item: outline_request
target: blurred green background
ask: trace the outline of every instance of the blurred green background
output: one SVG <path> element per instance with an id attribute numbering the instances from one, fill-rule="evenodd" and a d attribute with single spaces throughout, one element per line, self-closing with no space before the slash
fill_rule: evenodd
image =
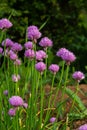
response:
<path id="1" fill-rule="evenodd" d="M 13 23 L 13 27 L 8 30 L 8 37 L 17 42 L 24 44 L 25 40 L 25 33 L 27 26 L 34 25 L 41 27 L 42 24 L 47 21 L 46 25 L 43 27 L 41 31 L 43 35 L 42 34 L 43 37 L 46 36 L 52 39 L 54 44 L 49 57 L 51 62 L 57 63 L 59 59 L 55 56 L 58 49 L 62 47 L 65 47 L 72 51 L 73 51 L 77 58 L 75 63 L 73 63 L 73 66 L 75 66 L 76 70 L 80 70 L 86 73 L 87 58 L 87 0 L 41 0 L 2 0 L 0 3 L 0 19 L 6 17 L 6 18 L 10 17 L 10 21 Z"/>

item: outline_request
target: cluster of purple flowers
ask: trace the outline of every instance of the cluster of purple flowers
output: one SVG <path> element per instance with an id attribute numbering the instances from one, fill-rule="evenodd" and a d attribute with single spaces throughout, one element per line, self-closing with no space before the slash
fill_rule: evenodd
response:
<path id="1" fill-rule="evenodd" d="M 25 54 L 24 52 L 25 57 L 32 59 L 35 57 L 35 58 L 38 63 L 35 64 L 35 68 L 41 73 L 46 69 L 46 65 L 43 61 L 43 59 L 47 58 L 47 55 L 45 51 L 41 50 L 34 52 L 34 50 L 29 50 L 34 48 L 33 47 L 32 42 L 36 43 L 37 41 L 37 39 L 41 38 L 41 33 L 38 28 L 37 26 L 31 25 L 33 26 L 29 26 L 27 29 L 27 38 L 31 41 L 28 41 L 27 44 L 26 42 L 24 46 L 26 47 L 24 48 L 28 50 L 25 50 Z M 51 47 L 53 44 L 52 40 L 51 40 L 47 37 L 45 37 L 41 39 L 39 43 L 39 45 L 43 47 L 44 48 Z"/>
<path id="2" fill-rule="evenodd" d="M 41 73 L 46 69 L 46 64 L 42 62 L 39 62 L 35 64 L 35 68 Z"/>
<path id="3" fill-rule="evenodd" d="M 39 45 L 45 48 L 50 47 L 53 45 L 52 39 L 51 41 L 48 37 L 44 37 L 44 39 L 43 37 L 39 43 Z"/>
<path id="4" fill-rule="evenodd" d="M 0 29 L 8 29 L 8 28 L 12 27 L 13 24 L 7 19 L 6 18 L 2 18 L 1 20 L 0 18 Z"/>
<path id="5" fill-rule="evenodd" d="M 22 50 L 22 45 L 18 43 L 14 43 L 11 48 L 11 50 L 17 53 L 18 52 Z"/>
<path id="6" fill-rule="evenodd" d="M 20 96 L 13 96 L 9 99 L 9 103 L 13 106 L 15 107 L 22 106 L 24 101 L 23 100 Z"/>
<path id="7" fill-rule="evenodd" d="M 19 66 L 21 65 L 21 60 L 20 59 L 17 59 L 14 61 L 14 65 Z"/>
<path id="8" fill-rule="evenodd" d="M 77 71 L 73 73 L 72 77 L 76 80 L 78 81 L 76 82 L 79 82 L 86 77 L 85 76 L 81 71 Z"/>
<path id="9" fill-rule="evenodd" d="M 25 49 L 33 49 L 33 43 L 30 41 L 26 42 L 24 45 Z"/>
<path id="10" fill-rule="evenodd" d="M 47 58 L 47 55 L 45 51 L 41 50 L 37 51 L 36 52 L 36 60 L 39 61 L 43 61 L 43 59 Z"/>
<path id="11" fill-rule="evenodd" d="M 2 43 L 3 48 L 5 46 L 7 48 L 11 48 L 13 45 L 14 44 L 12 40 L 8 38 L 6 38 Z"/>
<path id="12" fill-rule="evenodd" d="M 2 55 L 4 55 L 8 57 L 13 61 L 16 62 L 13 64 L 18 65 L 15 63 L 17 63 L 17 61 L 19 66 L 21 64 L 21 60 L 19 64 L 18 53 L 18 52 L 22 50 L 22 45 L 18 43 L 13 42 L 11 39 L 7 38 L 3 41 L 2 42 L 2 47 L 4 47 L 5 47 L 5 48 L 4 52 L 2 48 L 1 49 L 0 53 L 1 51 Z"/>
<path id="13" fill-rule="evenodd" d="M 51 64 L 49 67 L 49 70 L 54 74 L 56 74 L 59 70 L 59 66 L 55 64 Z"/>
<path id="14" fill-rule="evenodd" d="M 20 79 L 20 75 L 19 74 L 15 75 L 17 74 L 13 74 L 12 77 L 12 81 L 14 82 L 18 82 Z"/>
<path id="15" fill-rule="evenodd" d="M 74 54 L 72 54 L 74 53 L 65 48 L 61 48 L 61 50 L 60 48 L 56 55 L 62 58 L 66 63 L 66 64 L 70 65 L 71 62 L 75 61 L 76 58 Z"/>
<path id="16" fill-rule="evenodd" d="M 18 59 L 18 52 L 22 50 L 22 48 L 21 44 L 13 42 L 11 39 L 7 38 L 6 39 L 2 41 L 2 47 L 5 47 L 5 49 L 3 52 L 3 48 L 0 47 L 0 54 L 4 55 L 9 58 L 11 59 L 9 60 L 12 60 L 15 66 L 17 66 L 21 65 L 21 61 L 22 60 Z M 12 77 L 12 81 L 14 82 L 18 82 L 20 79 L 20 75 L 19 74 L 17 75 L 13 74 Z"/>
<path id="17" fill-rule="evenodd" d="M 55 123 L 57 119 L 55 118 L 57 117 L 51 117 L 50 119 L 50 123 Z"/>
<path id="18" fill-rule="evenodd" d="M 29 26 L 27 29 L 27 38 L 32 41 L 36 43 L 37 42 L 37 38 L 38 40 L 41 36 L 41 33 L 38 28 L 37 26 L 31 25 L 33 26 Z"/>
<path id="19" fill-rule="evenodd" d="M 37 26 L 32 25 L 27 28 L 27 39 L 31 41 L 27 41 L 24 45 L 25 49 L 24 56 L 29 59 L 32 60 L 34 57 L 36 61 L 36 62 L 35 66 L 36 70 L 40 72 L 42 74 L 44 70 L 48 69 L 47 68 L 46 64 L 43 62 L 45 58 L 49 57 L 48 56 L 45 51 L 48 47 L 52 47 L 53 45 L 53 44 L 52 40 L 47 37 L 45 37 L 41 38 L 42 35 Z M 22 45 L 16 42 L 13 42 L 11 39 L 7 38 L 3 41 L 2 42 L 2 47 L 0 47 L 0 54 L 2 54 L 6 56 L 11 59 L 14 63 L 14 65 L 21 65 L 21 61 L 22 60 L 18 59 L 18 52 L 22 50 L 23 49 Z M 23 99 L 19 96 L 12 96 L 9 100 L 10 105 L 14 106 L 10 109 L 9 108 L 8 114 L 11 116 L 15 116 L 16 112 L 19 109 L 17 108 L 23 106 L 21 107 L 27 108 L 28 106 L 28 104 L 23 101 Z M 70 63 L 75 61 L 76 59 L 76 57 L 73 52 L 72 52 L 65 48 L 62 48 L 57 51 L 57 56 L 62 58 L 66 63 L 68 65 L 70 65 Z M 12 25 L 12 24 L 8 19 L 4 18 L 0 20 L 0 29 L 7 29 L 13 26 Z M 86 77 L 84 75 L 81 71 L 76 71 L 72 76 L 75 80 L 79 82 Z M 49 69 L 54 75 L 59 71 L 60 67 L 56 64 L 51 64 L 49 67 Z M 40 37 L 41 39 L 39 43 L 40 46 L 43 47 L 44 51 L 42 50 L 36 51 L 35 53 L 34 48 L 34 43 L 37 43 L 37 41 Z M 20 79 L 20 75 L 18 74 L 13 74 L 12 77 L 12 81 L 14 82 L 18 82 Z M 85 130 L 87 129 L 87 125 L 86 125 L 79 127 L 79 130 Z M 53 123 L 57 120 L 55 119 L 57 118 L 53 117 L 51 118 L 50 119 L 50 123 Z M 8 91 L 6 89 L 3 93 L 4 95 L 8 95 Z M 5 51 L 4 49 L 5 47 Z"/>
<path id="20" fill-rule="evenodd" d="M 31 60 L 35 57 L 35 53 L 34 50 L 30 49 L 25 50 L 25 54 L 24 52 L 25 57 L 31 59 Z"/>
<path id="21" fill-rule="evenodd" d="M 10 59 L 14 61 L 17 59 L 18 59 L 18 55 L 14 52 L 15 51 L 9 50 L 7 53 Z"/>
<path id="22" fill-rule="evenodd" d="M 28 104 L 24 102 L 22 98 L 19 96 L 11 96 L 13 97 L 9 98 L 9 102 L 11 106 L 12 104 L 13 108 L 10 108 L 8 112 L 9 115 L 11 116 L 15 116 L 16 114 L 17 109 L 18 111 L 18 107 L 22 107 L 23 106 L 25 108 L 29 107 L 28 106 Z"/>

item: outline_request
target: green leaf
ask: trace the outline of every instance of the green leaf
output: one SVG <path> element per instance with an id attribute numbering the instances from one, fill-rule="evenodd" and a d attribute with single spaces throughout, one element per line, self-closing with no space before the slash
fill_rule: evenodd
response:
<path id="1" fill-rule="evenodd" d="M 75 101 L 77 104 L 80 110 L 82 111 L 86 110 L 86 108 L 80 99 L 73 91 L 68 88 L 67 89 L 66 87 L 65 92 L 73 101 L 75 98 Z"/>

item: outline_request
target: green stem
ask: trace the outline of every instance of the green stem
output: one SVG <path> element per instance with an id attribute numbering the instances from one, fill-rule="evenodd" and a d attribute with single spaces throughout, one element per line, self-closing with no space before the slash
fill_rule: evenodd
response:
<path id="1" fill-rule="evenodd" d="M 62 89 L 62 96 L 61 100 L 63 103 L 64 98 L 65 90 L 67 82 L 69 69 L 69 65 L 67 65 L 66 71 L 66 75 L 65 79 L 64 86 Z"/>
<path id="2" fill-rule="evenodd" d="M 69 65 L 67 65 L 66 72 L 64 85 L 62 89 L 62 93 L 61 102 L 60 109 L 58 106 L 58 112 L 56 117 L 58 118 L 59 112 L 61 115 L 62 116 L 64 109 L 63 105 L 65 92 L 67 82 L 69 70 Z M 61 110 L 61 114 L 60 112 Z"/>
<path id="3" fill-rule="evenodd" d="M 79 82 L 77 82 L 75 95 L 77 95 L 79 88 Z M 74 98 L 72 104 L 70 111 L 72 111 L 73 107 L 74 107 L 75 101 L 76 100 L 74 96 Z"/>
<path id="4" fill-rule="evenodd" d="M 41 84 L 40 91 L 41 95 L 40 104 L 41 102 L 40 107 L 40 126 L 42 129 L 42 125 L 43 113 L 43 104 L 44 96 L 44 92 L 42 84 L 42 74 L 41 76 Z"/>
<path id="5" fill-rule="evenodd" d="M 60 77 L 59 84 L 58 84 L 56 89 L 55 90 L 55 96 L 52 103 L 51 107 L 53 107 L 57 96 L 60 88 L 61 87 L 62 77 L 63 79 L 64 68 L 65 62 L 63 60 L 62 65 L 61 76 Z M 48 114 L 49 116 L 48 111 L 45 119 L 44 125 L 44 127 L 48 119 Z M 54 80 L 55 77 L 53 77 L 52 83 L 52 87 L 54 83 L 53 84 Z"/>
<path id="6" fill-rule="evenodd" d="M 44 74 L 45 80 L 46 78 L 47 68 L 44 73 Z M 46 68 L 47 66 L 47 56 L 45 60 Z M 47 54 L 47 47 L 46 49 L 46 56 Z"/>
<path id="7" fill-rule="evenodd" d="M 57 85 L 57 89 L 60 89 L 61 84 L 63 76 L 64 70 L 65 61 L 62 61 L 62 67 L 61 74 L 58 86 Z"/>
<path id="8" fill-rule="evenodd" d="M 62 65 L 61 75 L 60 78 L 59 83 L 56 89 L 55 88 L 56 95 L 55 93 L 55 97 L 53 101 L 52 108 L 53 106 L 55 101 L 59 91 L 61 86 L 63 76 L 64 72 L 64 68 L 65 62 L 63 60 Z"/>
<path id="9" fill-rule="evenodd" d="M 53 88 L 54 83 L 55 75 L 53 75 L 52 84 L 50 95 L 48 104 L 48 108 L 52 107 L 51 106 L 50 107 L 51 103 L 52 98 L 51 100 Z M 44 123 L 44 125 L 47 121 L 49 117 L 51 110 L 47 111 L 46 117 Z"/>

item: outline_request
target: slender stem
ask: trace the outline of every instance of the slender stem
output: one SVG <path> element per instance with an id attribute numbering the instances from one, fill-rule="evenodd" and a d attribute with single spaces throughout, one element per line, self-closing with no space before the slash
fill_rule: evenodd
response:
<path id="1" fill-rule="evenodd" d="M 41 102 L 40 107 L 40 112 L 41 110 L 40 115 L 40 127 L 42 127 L 42 123 L 43 115 L 43 104 L 44 96 L 44 92 L 42 84 L 42 74 L 41 77 L 41 84 L 40 91 L 41 95 L 40 104 Z"/>
<path id="2" fill-rule="evenodd" d="M 61 84 L 63 76 L 64 70 L 65 61 L 62 62 L 62 67 L 61 74 L 58 86 L 57 85 L 57 89 L 60 89 Z"/>
<path id="3" fill-rule="evenodd" d="M 27 86 L 29 82 L 28 82 L 28 77 L 30 77 L 31 76 L 31 71 L 30 70 L 32 69 L 30 68 L 29 64 L 30 65 L 30 62 L 28 58 L 27 72 L 26 72 L 26 77 L 25 77 L 25 85 L 24 85 L 24 89 L 23 89 L 23 97 L 25 92 L 26 92 L 27 89 Z M 29 73 L 30 72 L 30 73 Z"/>
<path id="4" fill-rule="evenodd" d="M 63 76 L 64 72 L 64 68 L 65 62 L 63 60 L 62 64 L 62 68 L 60 78 L 59 83 L 56 89 L 56 91 L 55 98 L 54 98 L 52 106 L 53 106 L 56 99 L 58 93 L 60 89 Z"/>
<path id="5" fill-rule="evenodd" d="M 64 87 L 62 89 L 62 96 L 61 100 L 63 101 L 65 92 L 65 88 L 67 83 L 68 75 L 69 69 L 69 65 L 67 65 L 66 72 L 65 80 L 64 85 Z"/>
<path id="6" fill-rule="evenodd" d="M 16 90 L 16 94 L 19 94 L 19 89 L 18 82 L 15 83 Z M 15 69 L 16 77 L 18 74 L 18 66 L 16 64 Z"/>
<path id="7" fill-rule="evenodd" d="M 66 86 L 68 77 L 69 69 L 69 65 L 67 65 L 65 78 L 64 87 L 62 88 L 62 92 L 61 103 L 61 113 L 62 111 L 61 115 L 62 115 L 64 108 L 62 104 L 63 104 L 64 97 Z M 58 112 L 56 117 L 58 118 L 58 116 L 60 112 Z M 60 109 L 58 107 L 59 111 L 60 111 Z"/>
<path id="8" fill-rule="evenodd" d="M 58 92 L 60 88 L 63 76 L 64 71 L 64 67 L 65 63 L 63 60 L 62 65 L 61 76 L 60 77 L 59 84 L 58 84 L 56 89 L 54 90 L 56 90 L 55 93 L 56 91 L 55 96 L 52 103 L 51 107 L 53 107 L 57 96 L 58 94 Z M 46 123 L 47 122 L 48 116 L 49 115 L 47 111 L 47 113 L 44 123 L 44 127 Z M 54 78 L 56 77 L 53 77 L 53 79 L 52 84 L 54 84 L 53 81 L 54 83 Z M 52 86 L 53 86 L 54 85 L 52 85 Z M 52 90 L 52 89 L 51 88 L 51 90 Z"/>
<path id="9" fill-rule="evenodd" d="M 45 80 L 46 78 L 47 68 L 44 73 L 44 74 Z M 45 62 L 45 63 L 47 67 L 47 58 L 46 56 Z M 46 54 L 47 56 L 47 47 L 46 49 Z"/>
<path id="10" fill-rule="evenodd" d="M 79 88 L 79 82 L 77 82 L 75 95 L 77 95 Z M 72 103 L 72 105 L 70 110 L 71 112 L 73 108 L 75 103 L 75 96 Z"/>
<path id="11" fill-rule="evenodd" d="M 54 84 L 55 74 L 53 76 L 51 89 L 51 93 L 49 99 L 48 105 L 48 109 L 52 106 L 50 106 L 51 104 L 51 102 L 52 98 L 51 100 L 53 88 Z M 44 125 L 47 121 L 49 117 L 51 110 L 51 109 L 48 111 L 47 112 L 46 117 L 44 123 Z"/>

